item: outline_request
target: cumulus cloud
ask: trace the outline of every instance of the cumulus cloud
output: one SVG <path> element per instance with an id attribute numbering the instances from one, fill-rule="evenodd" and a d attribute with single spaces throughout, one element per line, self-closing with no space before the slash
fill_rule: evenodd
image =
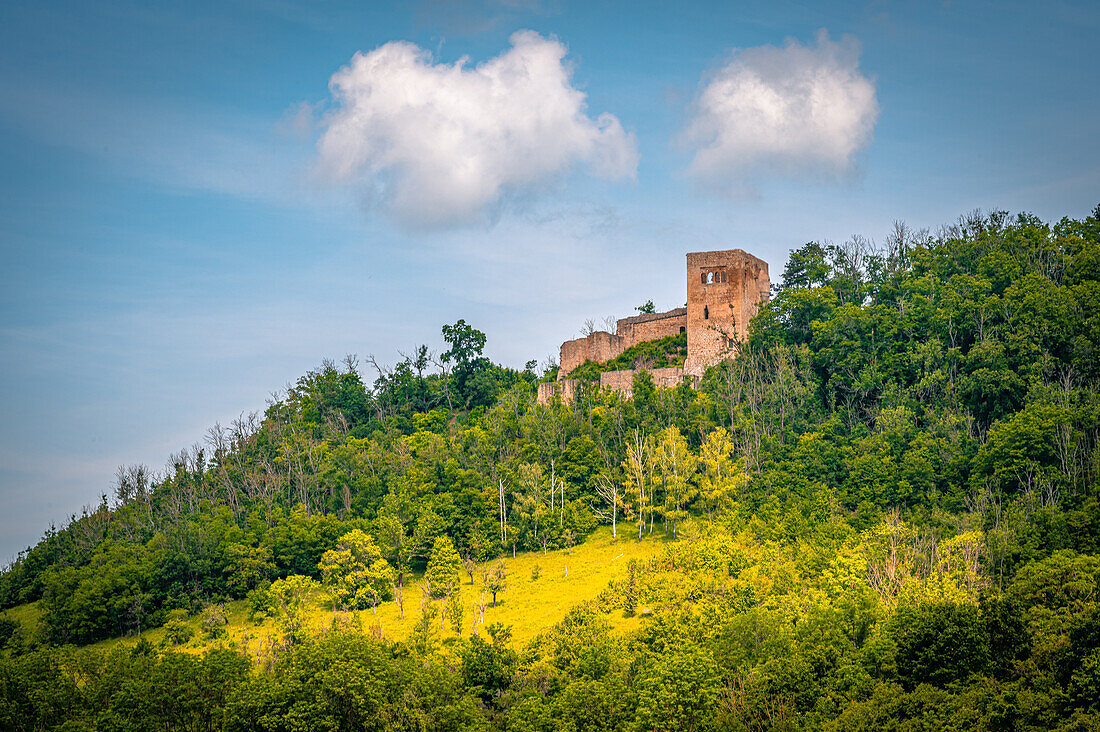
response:
<path id="1" fill-rule="evenodd" d="M 854 171 L 856 154 L 869 144 L 879 111 L 874 83 L 858 70 L 860 44 L 849 35 L 834 43 L 824 30 L 818 32 L 815 45 L 804 46 L 791 39 L 783 48 L 768 45 L 735 51 L 728 63 L 705 78 L 692 108 L 683 139 L 695 152 L 688 173 L 700 182 L 734 193 L 750 187 L 749 181 L 772 175 L 803 177 L 841 177 Z"/>
<path id="2" fill-rule="evenodd" d="M 372 200 L 405 226 L 442 227 L 483 221 L 487 211 L 505 196 L 530 194 L 583 162 L 598 176 L 610 179 L 634 177 L 639 159 L 635 141 L 614 115 L 603 113 L 594 120 L 587 115 L 584 93 L 573 87 L 564 44 L 525 30 L 511 36 L 511 49 L 473 68 L 464 58 L 453 64 L 434 63 L 430 53 L 410 43 L 392 42 L 368 53 L 359 53 L 329 81 L 334 106 L 323 122 L 324 131 L 318 143 L 320 172 L 331 181 L 363 185 Z"/>

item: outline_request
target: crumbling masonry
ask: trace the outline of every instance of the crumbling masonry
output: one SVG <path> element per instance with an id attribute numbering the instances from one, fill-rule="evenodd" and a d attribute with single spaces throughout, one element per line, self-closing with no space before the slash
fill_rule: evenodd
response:
<path id="1" fill-rule="evenodd" d="M 737 342 L 746 338 L 748 323 L 760 303 L 769 301 L 770 282 L 767 262 L 738 249 L 687 254 L 687 306 L 661 313 L 643 314 L 618 320 L 615 334 L 601 331 L 561 344 L 558 381 L 539 384 L 538 400 L 545 404 L 555 392 L 567 401 L 572 398 L 576 382 L 565 377 L 587 361 L 604 362 L 614 358 L 635 344 L 682 333 L 687 334 L 687 357 L 683 368 L 647 369 L 658 386 L 676 386 L 686 376 L 692 377 L 696 385 L 706 368 L 717 363 L 731 354 Z M 636 364 L 636 369 L 601 373 L 599 385 L 631 395 L 634 373 L 645 366 Z"/>

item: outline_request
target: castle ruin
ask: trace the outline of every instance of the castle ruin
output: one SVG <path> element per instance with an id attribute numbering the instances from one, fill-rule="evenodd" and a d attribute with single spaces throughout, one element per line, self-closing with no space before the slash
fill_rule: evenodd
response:
<path id="1" fill-rule="evenodd" d="M 630 370 L 608 371 L 600 374 L 599 385 L 631 395 L 634 374 L 638 370 L 648 370 L 657 386 L 676 386 L 686 376 L 692 377 L 696 386 L 706 368 L 729 356 L 738 342 L 746 339 L 749 320 L 755 315 L 759 304 L 768 301 L 770 294 L 768 263 L 739 249 L 689 253 L 686 257 L 687 273 L 687 306 L 660 313 L 646 313 L 617 320 L 615 333 L 600 331 L 561 344 L 558 381 L 539 384 L 538 401 L 545 404 L 556 392 L 566 401 L 572 398 L 577 382 L 566 377 L 575 369 L 587 362 L 605 362 L 615 358 L 633 345 L 683 333 L 687 335 L 687 356 L 683 367 L 647 369 L 640 363 Z"/>

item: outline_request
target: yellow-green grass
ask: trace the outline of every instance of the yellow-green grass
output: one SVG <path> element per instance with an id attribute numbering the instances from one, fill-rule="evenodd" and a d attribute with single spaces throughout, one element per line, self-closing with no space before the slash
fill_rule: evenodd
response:
<path id="1" fill-rule="evenodd" d="M 647 559 L 660 551 L 662 539 L 645 537 L 641 542 L 620 530 L 618 539 L 612 539 L 610 528 L 602 528 L 589 537 L 584 543 L 569 550 L 522 553 L 513 558 L 509 555 L 503 559 L 507 569 L 507 590 L 499 595 L 496 607 L 491 605 L 491 593 L 483 590 L 480 573 L 475 571 L 473 584 L 464 572 L 461 590 L 464 608 L 463 633 L 468 635 L 477 623 L 479 630 L 496 621 L 511 626 L 517 647 L 527 643 L 541 631 L 561 620 L 568 611 L 577 605 L 597 597 L 613 578 L 625 575 L 630 559 Z M 387 602 L 378 607 L 376 614 L 369 610 L 357 613 L 364 627 L 379 626 L 382 635 L 395 639 L 405 639 L 421 615 L 422 592 L 414 582 L 404 590 L 404 618 L 400 617 L 397 602 Z M 472 607 L 473 601 L 481 598 L 483 592 L 487 603 L 482 624 L 479 612 Z M 610 616 L 617 627 L 631 624 L 619 612 Z M 539 579 L 533 579 L 533 570 L 537 565 L 540 570 Z M 453 635 L 452 628 L 446 627 L 442 637 Z"/>
<path id="2" fill-rule="evenodd" d="M 37 601 L 10 608 L 2 613 L 18 623 L 27 637 L 33 637 L 33 633 L 37 631 L 41 620 L 42 612 Z"/>
<path id="3" fill-rule="evenodd" d="M 528 552 L 502 558 L 507 570 L 507 590 L 499 594 L 496 607 L 491 605 L 491 593 L 483 589 L 479 570 L 475 571 L 473 584 L 467 572 L 462 574 L 461 596 L 464 613 L 462 636 L 478 630 L 484 637 L 486 625 L 499 622 L 512 627 L 514 647 L 521 648 L 545 629 L 560 621 L 571 608 L 597 597 L 612 579 L 625 576 L 631 559 L 644 561 L 658 554 L 667 540 L 660 531 L 639 541 L 629 525 L 621 525 L 616 540 L 608 527 L 601 527 L 577 547 L 541 552 Z M 352 612 L 334 611 L 331 600 L 323 590 L 316 592 L 308 605 L 307 626 L 317 632 L 332 626 L 335 620 L 350 621 L 365 630 L 397 641 L 406 639 L 420 617 L 423 598 L 418 576 L 407 574 L 403 594 L 404 618 L 396 600 L 386 601 L 377 608 Z M 224 636 L 217 640 L 205 638 L 201 626 L 201 613 L 185 620 L 194 638 L 177 648 L 198 653 L 218 643 L 235 645 L 255 655 L 263 655 L 280 637 L 279 627 L 271 618 L 258 624 L 249 620 L 246 601 L 236 601 L 225 604 L 228 621 Z M 40 612 L 33 603 L 6 611 L 30 632 L 38 624 Z M 615 631 L 625 632 L 638 628 L 639 617 L 624 617 L 620 610 L 606 614 Z M 141 636 L 156 646 L 168 645 L 164 628 L 143 632 Z M 449 621 L 442 623 L 438 614 L 433 623 L 442 640 L 456 637 Z M 473 604 L 483 593 L 486 604 L 483 623 Z M 94 647 L 108 649 L 119 640 L 97 642 Z M 531 576 L 537 564 L 541 572 L 537 580 Z M 129 638 L 122 641 L 133 644 L 137 639 Z"/>

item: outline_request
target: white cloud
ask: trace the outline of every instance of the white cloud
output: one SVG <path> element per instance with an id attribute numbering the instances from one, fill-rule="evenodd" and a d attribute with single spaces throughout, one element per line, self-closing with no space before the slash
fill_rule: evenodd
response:
<path id="1" fill-rule="evenodd" d="M 688 173 L 701 182 L 731 193 L 746 189 L 752 180 L 771 175 L 802 177 L 839 177 L 854 171 L 856 154 L 869 144 L 879 111 L 874 83 L 858 69 L 860 46 L 850 35 L 834 43 L 824 30 L 818 32 L 815 46 L 804 46 L 791 39 L 782 49 L 770 45 L 734 51 L 730 62 L 704 79 L 683 138 L 696 151 Z"/>
<path id="2" fill-rule="evenodd" d="M 596 175 L 611 179 L 634 177 L 639 157 L 634 139 L 613 115 L 605 113 L 593 120 L 586 114 L 584 93 L 572 86 L 564 44 L 525 30 L 511 36 L 512 49 L 471 69 L 464 58 L 453 64 L 433 63 L 430 53 L 406 42 L 391 42 L 368 53 L 359 53 L 329 81 L 335 107 L 322 124 L 326 128 L 318 143 L 320 172 L 332 181 L 363 184 L 374 201 L 402 224 L 413 227 L 439 227 L 483 221 L 488 209 L 506 196 L 527 194 L 561 177 L 579 163 L 586 163 Z"/>

